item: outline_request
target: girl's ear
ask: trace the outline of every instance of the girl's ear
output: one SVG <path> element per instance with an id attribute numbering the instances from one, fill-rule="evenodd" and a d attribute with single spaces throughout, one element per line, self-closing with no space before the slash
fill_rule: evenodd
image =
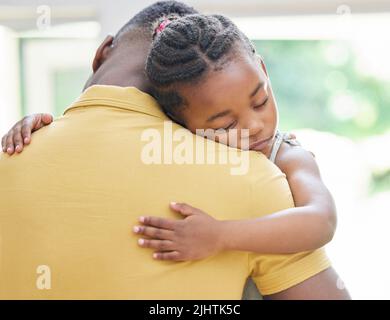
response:
<path id="1" fill-rule="evenodd" d="M 257 54 L 256 56 L 258 60 L 258 61 L 267 77 L 268 78 L 269 78 L 268 74 L 264 61 L 263 57 Z"/>

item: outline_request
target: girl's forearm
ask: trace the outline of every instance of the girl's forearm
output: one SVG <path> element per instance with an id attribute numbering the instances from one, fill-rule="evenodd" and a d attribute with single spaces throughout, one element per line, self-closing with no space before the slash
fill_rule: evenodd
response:
<path id="1" fill-rule="evenodd" d="M 313 250 L 321 247 L 327 243 L 332 239 L 335 229 L 335 219 L 333 218 L 335 214 L 331 209 L 329 211 L 322 209 L 321 213 L 318 207 L 312 206 L 306 206 L 287 209 L 273 214 L 255 219 L 245 220 L 237 220 L 221 221 L 221 236 L 224 250 L 235 250 L 256 252 L 261 253 L 282 254 L 299 252 Z"/>

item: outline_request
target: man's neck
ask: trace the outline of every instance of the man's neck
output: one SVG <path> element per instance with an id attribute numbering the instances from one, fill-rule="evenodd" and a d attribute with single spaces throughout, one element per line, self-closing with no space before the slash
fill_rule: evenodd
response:
<path id="1" fill-rule="evenodd" d="M 150 94 L 150 83 L 148 80 L 144 70 L 145 62 L 145 58 L 148 52 L 146 47 L 142 48 L 140 45 L 133 50 L 127 50 L 123 53 L 119 52 L 117 53 L 102 64 L 99 69 L 95 72 L 87 82 L 84 88 L 84 90 L 93 85 L 110 85 L 124 87 L 135 87 L 140 90 Z"/>
<path id="2" fill-rule="evenodd" d="M 84 90 L 93 85 L 110 85 L 124 87 L 135 87 L 140 90 L 149 93 L 150 91 L 150 87 L 149 83 L 144 75 L 143 75 L 141 70 L 136 70 L 133 68 L 125 69 L 118 67 L 113 67 L 107 72 L 94 74 L 87 82 L 84 88 Z"/>
<path id="3" fill-rule="evenodd" d="M 107 76 L 99 79 L 93 79 L 85 85 L 84 90 L 85 90 L 89 87 L 95 85 L 107 85 L 123 87 L 134 87 L 144 92 L 149 93 L 150 93 L 150 89 L 148 84 L 140 77 L 134 76 L 130 76 L 126 79 L 125 79 L 114 77 Z"/>

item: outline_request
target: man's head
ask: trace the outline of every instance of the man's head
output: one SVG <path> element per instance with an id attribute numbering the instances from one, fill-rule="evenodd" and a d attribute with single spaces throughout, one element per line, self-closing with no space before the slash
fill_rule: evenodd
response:
<path id="1" fill-rule="evenodd" d="M 145 8 L 128 21 L 117 33 L 114 37 L 108 35 L 97 50 L 93 63 L 93 74 L 87 82 L 84 89 L 95 84 L 101 84 L 123 86 L 134 86 L 146 92 L 149 92 L 150 85 L 144 73 L 145 64 L 148 51 L 150 47 L 154 30 L 158 24 L 162 19 L 174 16 L 179 17 L 198 12 L 196 10 L 183 3 L 175 1 L 159 1 Z"/>

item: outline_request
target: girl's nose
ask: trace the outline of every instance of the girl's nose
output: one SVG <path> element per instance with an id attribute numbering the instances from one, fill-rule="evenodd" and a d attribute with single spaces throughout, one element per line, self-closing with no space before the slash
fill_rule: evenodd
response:
<path id="1" fill-rule="evenodd" d="M 248 122 L 249 136 L 257 136 L 260 134 L 264 127 L 264 124 L 262 120 L 257 117 L 251 117 Z"/>

